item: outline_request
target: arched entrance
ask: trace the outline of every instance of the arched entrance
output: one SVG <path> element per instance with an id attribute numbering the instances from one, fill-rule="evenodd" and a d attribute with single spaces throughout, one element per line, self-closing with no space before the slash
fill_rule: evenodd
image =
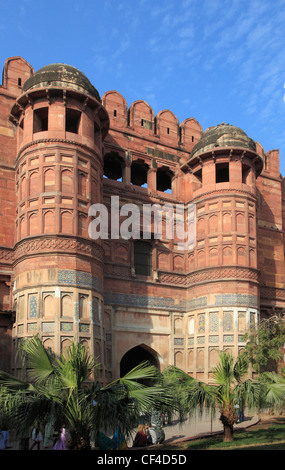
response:
<path id="1" fill-rule="evenodd" d="M 132 369 L 141 363 L 147 361 L 152 365 L 156 366 L 160 370 L 159 362 L 157 354 L 155 351 L 143 344 L 135 347 L 129 350 L 122 358 L 120 362 L 120 377 L 124 376 L 127 373 Z"/>

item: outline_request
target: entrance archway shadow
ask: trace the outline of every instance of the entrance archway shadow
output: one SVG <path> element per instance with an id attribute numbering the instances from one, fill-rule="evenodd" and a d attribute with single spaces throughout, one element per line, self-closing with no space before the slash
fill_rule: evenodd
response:
<path id="1" fill-rule="evenodd" d="M 135 367 L 141 363 L 147 361 L 151 365 L 155 366 L 160 371 L 160 366 L 158 356 L 156 352 L 146 345 L 142 344 L 132 348 L 124 354 L 120 362 L 120 378 L 126 374 Z"/>

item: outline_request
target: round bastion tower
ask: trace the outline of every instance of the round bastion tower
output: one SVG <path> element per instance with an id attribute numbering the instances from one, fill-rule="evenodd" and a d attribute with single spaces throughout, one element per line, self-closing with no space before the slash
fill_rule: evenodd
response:
<path id="1" fill-rule="evenodd" d="M 88 209 L 90 205 L 102 201 L 102 185 L 103 169 L 102 142 L 108 132 L 109 118 L 97 91 L 82 72 L 71 66 L 63 64 L 52 64 L 42 68 L 26 81 L 22 90 L 11 111 L 13 118 L 18 124 L 17 136 L 16 181 L 17 200 L 16 225 L 14 302 L 16 313 L 16 321 L 14 327 L 14 347 L 23 338 L 39 334 L 46 347 L 50 347 L 57 353 L 61 352 L 74 338 L 89 347 L 92 352 L 102 357 L 102 318 L 101 314 L 103 301 L 103 252 L 100 241 L 92 241 L 88 235 Z"/>
<path id="2" fill-rule="evenodd" d="M 263 158 L 258 154 L 256 143 L 246 135 L 244 131 L 235 126 L 222 123 L 205 131 L 198 143 L 194 146 L 187 164 L 192 180 L 192 202 L 196 204 L 196 244 L 194 249 L 188 252 L 189 279 L 188 300 L 188 349 L 187 353 L 188 371 L 201 380 L 211 381 L 211 371 L 218 361 L 219 350 L 228 350 L 235 358 L 244 346 L 244 332 L 258 322 L 259 312 L 259 290 L 257 256 L 257 235 L 256 231 L 257 207 L 256 180 L 263 168 Z"/>

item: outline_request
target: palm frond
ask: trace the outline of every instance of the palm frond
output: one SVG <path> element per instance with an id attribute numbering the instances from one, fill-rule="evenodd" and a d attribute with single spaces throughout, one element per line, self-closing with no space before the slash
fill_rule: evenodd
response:
<path id="1" fill-rule="evenodd" d="M 283 406 L 285 403 L 285 385 L 283 384 L 273 383 L 271 384 L 267 384 L 266 402 L 270 405 L 273 406 Z"/>
<path id="2" fill-rule="evenodd" d="M 238 383 L 234 390 L 234 398 L 235 402 L 239 404 L 243 408 L 247 407 L 249 410 L 253 410 L 261 408 L 263 399 L 262 397 L 263 393 L 262 387 L 260 383 L 249 379 L 245 381 Z"/>
<path id="3" fill-rule="evenodd" d="M 33 383 L 40 383 L 45 381 L 54 374 L 54 370 L 52 362 L 47 350 L 44 347 L 42 343 L 38 337 L 34 336 L 33 338 L 26 340 L 21 343 L 20 348 L 24 355 L 25 360 L 28 366 L 27 373 Z"/>
<path id="4" fill-rule="evenodd" d="M 132 369 L 122 377 L 117 380 L 122 383 L 127 380 L 130 381 L 152 379 L 156 380 L 158 377 L 158 372 L 156 367 L 152 365 L 151 365 L 146 361 L 139 364 Z"/>
<path id="5" fill-rule="evenodd" d="M 232 355 L 227 353 L 223 351 L 222 350 L 219 354 L 219 358 L 220 360 L 218 364 L 213 368 L 212 375 L 218 385 L 223 385 L 232 383 L 234 376 L 233 363 L 233 359 Z"/>
<path id="6" fill-rule="evenodd" d="M 163 383 L 170 385 L 172 384 L 176 385 L 180 383 L 189 384 L 195 380 L 191 376 L 182 370 L 175 366 L 168 366 L 167 368 L 163 370 L 162 375 Z"/>
<path id="7" fill-rule="evenodd" d="M 283 406 L 285 403 L 285 380 L 283 376 L 279 375 L 274 372 L 264 372 L 259 379 L 263 386 L 265 395 L 265 400 L 268 405 L 273 406 Z"/>
<path id="8" fill-rule="evenodd" d="M 276 383 L 285 384 L 285 377 L 282 375 L 276 374 L 275 372 L 271 371 L 266 371 L 268 372 L 263 372 L 260 376 L 260 381 L 264 382 L 265 383 Z"/>
<path id="9" fill-rule="evenodd" d="M 243 378 L 247 373 L 248 371 L 248 362 L 245 356 L 241 354 L 237 357 L 236 362 L 233 369 L 235 379 L 237 382 L 241 382 Z"/>
<path id="10" fill-rule="evenodd" d="M 0 385 L 4 387 L 10 392 L 15 392 L 21 390 L 32 391 L 36 390 L 35 389 L 32 384 L 29 383 L 15 377 L 14 376 L 3 371 L 0 371 Z"/>
<path id="11" fill-rule="evenodd" d="M 94 370 L 98 365 L 98 364 L 95 358 L 89 354 L 88 349 L 87 351 L 81 343 L 72 343 L 70 347 L 65 350 L 57 359 L 56 364 L 56 372 L 64 387 L 71 390 L 80 389 L 83 385 L 90 377 Z"/>
<path id="12" fill-rule="evenodd" d="M 194 380 L 191 384 L 187 391 L 188 393 L 187 402 L 189 406 L 189 409 L 191 413 L 198 408 L 201 410 L 204 408 L 211 409 L 215 409 L 218 391 L 217 387 L 205 384 L 205 383 Z"/>

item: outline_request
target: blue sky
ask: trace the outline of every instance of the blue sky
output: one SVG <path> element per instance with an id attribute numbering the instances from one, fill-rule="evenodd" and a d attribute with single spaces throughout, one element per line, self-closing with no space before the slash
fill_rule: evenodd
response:
<path id="1" fill-rule="evenodd" d="M 189 117 L 195 117 L 204 129 L 223 122 L 239 126 L 253 139 L 259 141 L 266 151 L 278 148 L 280 152 L 281 174 L 285 174 L 285 0 L 83 0 L 79 1 L 69 0 L 0 0 L 0 66 L 3 70 L 5 59 L 12 56 L 22 56 L 37 70 L 48 63 L 61 62 L 75 66 L 84 72 L 102 96 L 104 92 L 113 89 L 119 91 L 125 98 L 129 107 L 134 100 L 143 99 L 153 108 L 155 114 L 164 109 L 170 109 L 177 117 L 180 122 Z"/>

